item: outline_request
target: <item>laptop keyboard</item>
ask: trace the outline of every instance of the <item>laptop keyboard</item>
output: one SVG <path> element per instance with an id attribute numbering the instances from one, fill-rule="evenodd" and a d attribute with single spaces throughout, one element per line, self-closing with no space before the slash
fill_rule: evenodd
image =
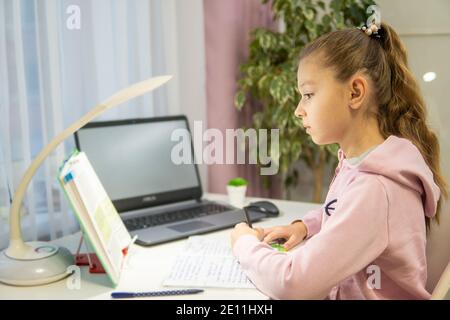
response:
<path id="1" fill-rule="evenodd" d="M 219 213 L 231 210 L 232 208 L 218 204 L 209 203 L 203 205 L 197 206 L 190 208 L 179 210 L 174 211 L 170 211 L 158 214 L 143 216 L 130 219 L 124 220 L 124 223 L 129 231 L 131 231 L 150 227 L 181 221 L 199 217 L 202 217 Z"/>

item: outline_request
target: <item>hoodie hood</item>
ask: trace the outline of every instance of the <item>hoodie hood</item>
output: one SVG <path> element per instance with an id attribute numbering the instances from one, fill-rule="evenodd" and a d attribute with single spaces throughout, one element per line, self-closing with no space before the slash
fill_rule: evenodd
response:
<path id="1" fill-rule="evenodd" d="M 341 148 L 338 152 L 339 164 L 338 166 L 339 170 L 344 165 L 352 168 L 356 168 L 360 171 L 382 175 L 403 185 L 418 192 L 421 196 L 423 201 L 425 216 L 432 218 L 436 213 L 437 205 L 440 195 L 440 190 L 434 181 L 433 174 L 417 147 L 409 140 L 391 135 L 386 140 L 371 151 L 360 163 L 353 165 L 348 162 Z"/>

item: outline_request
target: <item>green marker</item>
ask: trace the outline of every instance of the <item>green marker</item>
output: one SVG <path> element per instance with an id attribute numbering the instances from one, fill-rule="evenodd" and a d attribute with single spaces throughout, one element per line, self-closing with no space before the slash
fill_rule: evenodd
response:
<path id="1" fill-rule="evenodd" d="M 270 244 L 272 248 L 273 248 L 281 252 L 287 252 L 286 248 L 283 248 L 285 247 L 281 244 L 277 243 L 273 243 L 271 244 Z"/>

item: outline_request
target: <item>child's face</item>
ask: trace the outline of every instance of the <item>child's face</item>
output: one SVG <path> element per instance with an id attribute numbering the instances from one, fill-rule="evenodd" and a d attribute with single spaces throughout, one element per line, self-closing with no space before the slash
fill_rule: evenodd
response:
<path id="1" fill-rule="evenodd" d="M 331 68 L 325 68 L 321 64 L 320 58 L 316 58 L 312 55 L 301 60 L 298 70 L 298 88 L 302 97 L 295 111 L 295 115 L 302 118 L 303 124 L 307 132 L 315 143 L 321 145 L 325 144 L 338 143 L 342 140 L 350 126 L 351 122 L 351 117 L 349 103 L 351 95 L 347 89 L 346 85 L 337 81 Z"/>

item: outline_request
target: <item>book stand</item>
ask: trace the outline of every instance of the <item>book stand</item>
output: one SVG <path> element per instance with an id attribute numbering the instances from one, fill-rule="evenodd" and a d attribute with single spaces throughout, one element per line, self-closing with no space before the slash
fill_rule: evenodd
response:
<path id="1" fill-rule="evenodd" d="M 75 261 L 77 266 L 89 266 L 89 272 L 92 273 L 106 273 L 100 261 L 95 253 L 80 253 L 81 246 L 84 240 L 84 233 L 82 233 L 76 254 L 75 255 Z M 86 240 L 85 243 L 86 251 L 89 252 L 88 246 L 88 242 Z"/>

